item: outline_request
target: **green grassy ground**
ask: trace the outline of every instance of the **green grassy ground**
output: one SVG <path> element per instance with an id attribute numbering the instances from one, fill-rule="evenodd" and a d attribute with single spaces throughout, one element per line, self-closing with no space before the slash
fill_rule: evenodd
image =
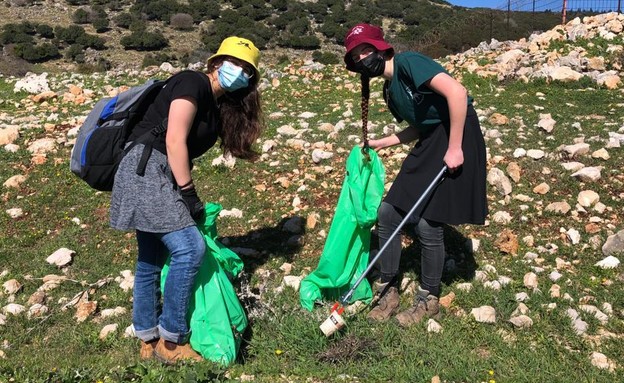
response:
<path id="1" fill-rule="evenodd" d="M 300 308 L 298 293 L 289 288 L 275 291 L 282 281 L 281 263 L 293 263 L 293 276 L 315 269 L 325 241 L 320 231 L 328 231 L 344 175 L 344 160 L 355 143 L 349 136 L 359 136 L 359 78 L 347 74 L 341 67 L 328 67 L 321 71 L 289 71 L 283 68 L 271 68 L 282 76 L 278 87 L 264 90 L 263 99 L 268 128 L 261 140 L 276 139 L 277 149 L 255 165 L 238 161 L 234 169 L 210 166 L 219 150 L 212 150 L 196 163 L 194 176 L 203 200 L 221 203 L 225 209 L 241 208 L 244 218 L 221 218 L 218 223 L 219 235 L 228 246 L 257 249 L 259 255 L 242 257 L 251 288 L 262 292 L 262 301 L 252 307 L 265 315 L 252 318 L 239 360 L 227 369 L 208 363 L 170 367 L 138 360 L 138 340 L 121 336 L 131 321 L 131 292 L 124 292 L 114 280 L 100 287 L 88 286 L 104 278 L 119 276 L 121 271 L 134 268 L 136 253 L 133 235 L 108 228 L 109 194 L 95 192 L 69 172 L 69 146 L 59 145 L 43 165 L 34 165 L 26 148 L 33 139 L 63 135 L 44 131 L 43 122 L 22 131 L 17 152 L 0 151 L 0 181 L 21 173 L 28 179 L 17 189 L 2 188 L 0 223 L 0 283 L 14 278 L 24 285 L 13 301 L 25 305 L 47 274 L 64 274 L 69 279 L 48 293 L 48 314 L 35 318 L 8 316 L 0 331 L 4 356 L 0 361 L 0 382 L 109 382 L 128 381 L 159 382 L 244 380 L 262 382 L 289 381 L 324 382 L 425 382 L 436 376 L 448 382 L 599 382 L 624 380 L 622 346 L 624 297 L 622 269 L 602 270 L 592 266 L 605 256 L 590 244 L 594 235 L 602 246 L 608 235 L 621 229 L 624 151 L 619 148 L 609 149 L 610 159 L 606 161 L 585 156 L 578 160 L 589 166 L 603 166 L 602 179 L 589 185 L 573 179 L 562 167 L 558 148 L 583 135 L 593 151 L 603 147 L 609 132 L 616 132 L 624 122 L 622 91 L 588 88 L 588 84 L 500 83 L 466 74 L 463 79 L 481 110 L 493 109 L 516 121 L 496 128 L 484 121 L 485 129 L 498 129 L 502 143 L 487 142 L 492 165 L 504 170 L 509 162 L 518 162 L 523 173 L 507 202 L 494 188 L 487 189 L 491 214 L 504 209 L 514 217 L 512 223 L 457 227 L 447 239 L 450 256 L 462 260 L 474 256 L 474 263 L 464 262 L 464 267 L 481 270 L 488 264 L 513 281 L 497 292 L 470 278 L 470 273 L 446 275 L 442 294 L 456 293 L 453 309 L 444 313 L 441 333 L 428 333 L 424 323 L 404 330 L 392 323 L 370 324 L 362 313 L 349 317 L 346 330 L 328 339 L 317 328 L 328 313 L 328 307 L 320 307 L 311 313 Z M 26 95 L 14 93 L 4 78 L 0 83 L 4 123 L 30 115 L 45 117 L 54 109 L 64 121 L 88 109 L 55 102 L 28 110 L 28 103 L 15 107 Z M 74 308 L 62 311 L 63 301 L 86 289 L 101 309 L 125 306 L 127 314 L 97 323 L 97 313 L 81 324 L 76 322 Z M 296 149 L 286 146 L 286 138 L 276 138 L 276 129 L 285 124 L 308 129 L 300 135 L 306 141 L 331 143 L 334 157 L 316 166 L 311 159 L 311 148 Z M 579 190 L 594 189 L 608 209 L 603 213 L 557 215 L 543 211 L 548 203 L 565 200 L 574 207 Z M 604 325 L 587 313 L 580 316 L 590 325 L 586 336 L 575 335 L 565 311 L 584 303 L 612 305 L 613 311 Z M 302 247 L 287 247 L 283 223 L 292 216 L 306 217 L 314 212 L 320 215 L 319 225 L 305 232 Z M 383 126 L 393 122 L 381 98 L 381 81 L 371 85 L 371 133 L 380 135 Z M 507 321 L 518 305 L 514 294 L 527 291 L 532 328 L 516 329 Z M 548 273 L 555 269 L 555 258 L 570 262 L 558 284 L 573 299 L 550 298 Z M 408 235 L 402 262 L 405 277 L 414 278 L 418 273 L 417 246 Z M 505 227 L 519 237 L 518 255 L 503 254 L 493 243 Z M 44 259 L 61 246 L 77 251 L 72 264 L 62 272 Z M 498 311 L 496 324 L 477 323 L 469 314 L 472 308 L 490 304 Z M 590 357 L 595 350 L 606 355 L 619 366 L 612 372 L 591 366 Z M 390 177 L 401 163 L 394 155 L 407 151 L 405 146 L 380 153 Z M 537 266 L 545 270 L 539 274 L 539 293 L 523 287 L 523 276 Z M 540 113 L 550 113 L 558 124 L 550 135 L 536 127 Z M 130 81 L 86 77 L 83 86 L 100 92 L 104 83 L 122 84 Z M 515 148 L 545 150 L 546 159 L 513 158 Z M 323 123 L 335 124 L 342 119 L 347 127 L 334 138 L 317 128 Z M 480 239 L 482 245 L 474 255 L 468 255 L 461 244 L 468 238 Z M 559 229 L 575 228 L 581 232 L 581 242 L 573 246 Z M 98 332 L 107 323 L 119 323 L 118 332 L 100 341 Z M 584 230 L 590 216 L 600 216 L 599 230 L 591 235 Z M 20 206 L 25 215 L 13 220 L 4 210 Z M 552 188 L 545 196 L 531 190 L 543 181 Z M 524 260 L 526 252 L 538 252 L 542 263 Z M 457 282 L 473 282 L 470 293 L 457 289 Z M 0 308 L 14 299 L 0 292 Z M 296 195 L 303 201 L 299 211 L 291 206 Z M 523 194 L 534 200 L 524 203 L 512 197 Z M 533 247 L 521 240 L 530 234 L 535 238 Z M 317 115 L 307 120 L 297 116 L 306 111 Z M 402 306 L 409 307 L 410 297 L 403 295 Z M 281 176 L 290 181 L 288 185 L 276 182 Z M 269 278 L 263 277 L 259 269 L 268 270 Z M 462 310 L 468 314 L 461 316 L 451 314 Z M 350 109 L 353 117 L 343 117 Z"/>

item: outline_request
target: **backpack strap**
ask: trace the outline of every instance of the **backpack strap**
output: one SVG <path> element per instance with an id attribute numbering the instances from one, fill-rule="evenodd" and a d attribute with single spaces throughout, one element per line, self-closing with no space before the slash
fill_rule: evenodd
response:
<path id="1" fill-rule="evenodd" d="M 166 132 L 168 120 L 166 117 L 159 125 L 153 128 L 148 132 L 145 133 L 137 139 L 128 147 L 128 151 L 135 145 L 139 143 L 143 143 L 145 145 L 140 159 L 136 170 L 136 174 L 140 176 L 144 176 L 147 163 L 150 157 L 153 150 L 153 146 L 156 139 Z"/>

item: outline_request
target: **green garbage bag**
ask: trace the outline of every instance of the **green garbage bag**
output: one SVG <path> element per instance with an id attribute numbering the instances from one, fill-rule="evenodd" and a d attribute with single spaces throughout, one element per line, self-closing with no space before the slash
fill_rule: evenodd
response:
<path id="1" fill-rule="evenodd" d="M 346 174 L 325 245 L 317 268 L 300 283 L 300 302 L 304 308 L 311 311 L 315 302 L 323 299 L 336 300 L 353 286 L 358 278 L 368 266 L 370 245 L 371 229 L 377 218 L 377 210 L 381 202 L 384 191 L 385 169 L 375 150 L 369 149 L 370 162 L 364 155 L 360 147 L 354 147 L 346 161 Z M 368 282 L 365 278 L 353 293 L 351 302 L 359 300 L 369 303 L 373 295 Z"/>
<path id="2" fill-rule="evenodd" d="M 217 241 L 216 219 L 222 209 L 221 205 L 214 203 L 207 203 L 205 207 L 205 218 L 202 222 L 198 222 L 198 226 L 204 237 L 207 245 L 206 253 L 195 281 L 194 290 L 189 306 L 189 326 L 191 330 L 190 341 L 191 347 L 205 358 L 223 365 L 228 365 L 235 360 L 242 340 L 242 335 L 248 324 L 246 315 L 230 280 L 238 275 L 242 271 L 243 262 L 236 254 Z M 169 267 L 169 258 L 161 274 L 161 288 L 164 290 Z"/>

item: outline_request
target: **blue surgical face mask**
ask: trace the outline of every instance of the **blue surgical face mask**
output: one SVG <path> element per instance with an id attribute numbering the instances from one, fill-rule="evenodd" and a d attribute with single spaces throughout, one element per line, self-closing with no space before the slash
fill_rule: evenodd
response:
<path id="1" fill-rule="evenodd" d="M 233 92 L 240 89 L 245 88 L 249 85 L 249 80 L 251 77 L 243 71 L 242 67 L 237 66 L 232 63 L 228 61 L 223 61 L 222 65 L 217 69 L 219 83 L 224 90 L 228 92 Z"/>

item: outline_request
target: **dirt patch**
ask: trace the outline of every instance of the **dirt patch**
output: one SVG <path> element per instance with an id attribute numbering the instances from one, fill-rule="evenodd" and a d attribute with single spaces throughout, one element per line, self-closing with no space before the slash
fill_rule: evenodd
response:
<path id="1" fill-rule="evenodd" d="M 371 339 L 358 337 L 353 335 L 349 335 L 344 338 L 338 340 L 334 343 L 325 351 L 317 354 L 317 357 L 319 361 L 327 363 L 337 363 L 356 360 L 364 358 L 376 352 L 378 347 L 376 343 Z"/>

